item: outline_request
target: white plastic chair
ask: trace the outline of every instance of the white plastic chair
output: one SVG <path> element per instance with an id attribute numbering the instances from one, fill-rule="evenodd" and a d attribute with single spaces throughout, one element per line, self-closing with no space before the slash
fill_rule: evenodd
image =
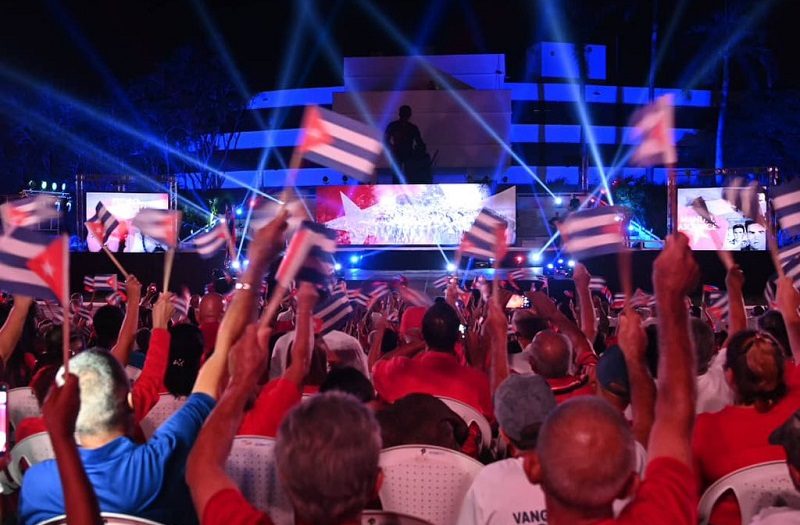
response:
<path id="1" fill-rule="evenodd" d="M 491 448 L 492 436 L 491 427 L 487 419 L 473 407 L 455 399 L 443 396 L 435 396 L 446 404 L 449 408 L 463 419 L 468 426 L 474 422 L 480 430 L 481 434 L 481 445 L 484 450 Z"/>
<path id="2" fill-rule="evenodd" d="M 115 513 L 110 513 L 102 512 L 101 516 L 104 524 L 113 525 L 162 525 L 162 524 L 143 518 L 127 515 Z M 67 522 L 65 514 L 39 523 L 38 525 L 65 525 Z"/>
<path id="3" fill-rule="evenodd" d="M 430 522 L 408 515 L 392 512 L 376 510 L 365 510 L 362 514 L 361 525 L 432 525 Z"/>
<path id="4" fill-rule="evenodd" d="M 128 379 L 132 382 L 136 381 L 143 371 L 139 368 L 135 367 L 131 365 L 126 365 L 125 370 Z"/>
<path id="5" fill-rule="evenodd" d="M 184 405 L 186 397 L 176 397 L 168 393 L 160 394 L 160 399 L 156 404 L 144 417 L 140 422 L 140 426 L 146 439 L 149 439 L 162 424 Z"/>
<path id="6" fill-rule="evenodd" d="M 28 387 L 21 387 L 8 390 L 8 406 L 9 420 L 12 427 L 16 428 L 20 421 L 29 417 L 37 417 L 41 416 L 41 410 L 33 391 Z"/>
<path id="7" fill-rule="evenodd" d="M 19 442 L 11 449 L 9 454 L 10 458 L 7 466 L 8 478 L 3 474 L 0 483 L 0 491 L 4 494 L 8 494 L 18 489 L 21 484 L 25 470 L 32 466 L 55 457 L 52 446 L 49 434 L 46 432 L 40 432 L 27 437 Z"/>
<path id="8" fill-rule="evenodd" d="M 384 474 L 384 481 L 378 495 L 385 511 L 405 513 L 428 521 L 434 525 L 451 525 L 456 523 L 462 501 L 474 478 L 482 468 L 482 464 L 466 455 L 446 448 L 422 445 L 406 445 L 384 449 L 380 455 L 380 465 Z"/>
<path id="9" fill-rule="evenodd" d="M 225 468 L 228 475 L 236 482 L 245 498 L 254 506 L 260 510 L 268 513 L 275 525 L 294 525 L 294 515 L 292 505 L 280 486 L 274 456 L 275 439 L 266 437 L 241 435 L 235 437 L 232 446 Z"/>
<path id="10" fill-rule="evenodd" d="M 763 508 L 774 505 L 779 499 L 782 506 L 800 509 L 800 495 L 794 486 L 788 474 L 788 468 L 785 461 L 771 461 L 750 466 L 737 470 L 717 481 L 708 488 L 702 496 L 698 505 L 698 514 L 702 525 L 708 524 L 712 509 L 719 498 L 729 490 L 733 492 L 739 504 L 743 525 L 749 524 L 753 517 Z"/>

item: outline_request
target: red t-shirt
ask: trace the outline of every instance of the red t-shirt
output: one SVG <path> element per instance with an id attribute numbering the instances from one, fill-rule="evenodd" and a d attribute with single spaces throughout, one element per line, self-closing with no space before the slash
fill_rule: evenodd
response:
<path id="1" fill-rule="evenodd" d="M 164 378 L 167 369 L 171 336 L 168 330 L 158 328 L 152 330 L 150 342 L 142 372 L 134 382 L 131 392 L 135 421 L 140 422 L 160 399 L 160 393 L 166 391 L 164 384 Z"/>
<path id="2" fill-rule="evenodd" d="M 582 376 L 580 377 L 572 376 L 561 378 L 545 378 L 551 389 L 558 404 L 562 403 L 572 398 L 587 395 L 593 395 L 597 392 L 589 382 L 588 376 Z"/>
<path id="3" fill-rule="evenodd" d="M 694 430 L 692 446 L 697 479 L 702 490 L 707 489 L 712 483 L 738 469 L 763 462 L 787 459 L 783 447 L 768 444 L 768 437 L 771 432 L 786 421 L 800 406 L 800 389 L 790 388 L 788 394 L 767 412 L 758 412 L 755 408 L 746 406 L 729 406 L 716 413 L 705 413 L 698 415 Z M 733 495 L 722 497 L 712 512 L 710 522 L 716 525 L 737 524 L 742 523 L 737 502 Z"/>
<path id="4" fill-rule="evenodd" d="M 239 435 L 255 435 L 269 437 L 275 437 L 279 426 L 288 411 L 302 399 L 302 393 L 295 383 L 283 378 L 277 378 L 266 384 L 262 389 L 252 409 L 245 414 L 237 433 Z"/>
<path id="5" fill-rule="evenodd" d="M 261 512 L 254 508 L 243 496 L 239 490 L 230 488 L 219 491 L 210 498 L 203 512 L 201 525 L 272 525 L 272 522 L 266 513 Z"/>
<path id="6" fill-rule="evenodd" d="M 444 352 L 426 351 L 412 358 L 400 356 L 384 360 L 378 361 L 373 368 L 373 383 L 378 394 L 383 400 L 392 403 L 409 394 L 418 393 L 449 397 L 463 402 L 477 409 L 490 420 L 494 419 L 488 376 L 480 370 L 459 364 L 457 357 Z"/>
<path id="7" fill-rule="evenodd" d="M 652 460 L 648 465 L 642 482 L 632 502 L 627 505 L 617 518 L 599 521 L 594 525 L 661 525 L 696 525 L 698 521 L 697 512 L 697 487 L 690 467 L 673 458 L 661 457 Z"/>

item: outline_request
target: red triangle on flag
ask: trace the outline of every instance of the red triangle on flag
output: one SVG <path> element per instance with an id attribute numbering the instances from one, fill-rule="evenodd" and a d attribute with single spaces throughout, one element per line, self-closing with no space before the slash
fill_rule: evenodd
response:
<path id="1" fill-rule="evenodd" d="M 23 225 L 27 218 L 29 214 L 25 211 L 21 210 L 14 206 L 9 205 L 8 210 L 7 219 L 8 223 L 14 226 L 19 226 Z"/>
<path id="2" fill-rule="evenodd" d="M 101 242 L 104 242 L 105 229 L 103 224 L 98 221 L 86 221 L 85 224 L 90 233 L 95 237 Z"/>
<path id="3" fill-rule="evenodd" d="M 321 117 L 319 109 L 315 106 L 307 106 L 303 120 L 303 136 L 300 148 L 301 153 L 312 150 L 321 145 L 326 145 L 331 143 L 333 139 L 325 127 L 325 122 Z"/>
<path id="4" fill-rule="evenodd" d="M 60 237 L 48 245 L 39 255 L 27 261 L 28 268 L 41 278 L 55 294 L 59 300 L 67 295 L 67 291 L 63 289 L 65 273 L 68 269 L 63 264 L 65 252 L 68 252 L 69 248 L 68 242 L 65 237 Z"/>

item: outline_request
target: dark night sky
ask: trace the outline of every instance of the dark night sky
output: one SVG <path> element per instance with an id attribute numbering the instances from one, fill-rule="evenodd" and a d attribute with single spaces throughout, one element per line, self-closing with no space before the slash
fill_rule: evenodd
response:
<path id="1" fill-rule="evenodd" d="M 191 0 L 100 1 L 96 0 L 1 0 L 0 11 L 0 61 L 53 83 L 60 88 L 90 98 L 107 96 L 109 81 L 118 81 L 121 85 L 148 72 L 182 45 L 211 49 L 209 36 L 202 25 Z M 525 51 L 536 40 L 548 39 L 547 30 L 536 1 L 464 0 L 392 0 L 373 3 L 411 39 L 417 39 L 427 15 L 434 12 L 422 51 L 432 53 L 506 52 L 509 80 L 522 81 Z M 205 3 L 251 92 L 274 88 L 294 18 L 300 11 L 301 1 L 250 1 L 219 0 Z M 609 80 L 643 84 L 649 57 L 650 1 L 561 0 L 554 3 L 564 7 L 568 32 L 581 35 L 588 42 L 609 45 Z M 330 24 L 337 53 L 346 56 L 403 54 L 401 49 L 354 0 L 311 0 L 317 5 L 322 23 Z M 800 1 L 780 0 L 753 30 L 764 34 L 766 45 L 772 50 L 779 70 L 778 87 L 800 88 L 796 47 L 792 43 L 800 10 Z M 680 20 L 657 84 L 674 87 L 688 62 L 703 50 L 704 40 L 691 29 L 710 23 L 712 13 L 720 8 L 725 0 L 688 1 L 688 8 Z M 313 54 L 318 28 L 311 23 L 306 26 L 300 50 L 303 54 L 299 70 L 308 69 L 307 77 L 295 76 L 290 83 L 295 86 L 332 85 L 342 82 L 323 54 Z M 662 29 L 672 17 L 679 0 L 659 0 Z M 623 21 L 613 8 L 616 4 L 630 7 L 630 19 Z M 612 65 L 612 56 L 619 56 L 619 62 Z M 767 0 L 751 0 L 754 5 Z M 309 56 L 317 58 L 307 65 Z"/>

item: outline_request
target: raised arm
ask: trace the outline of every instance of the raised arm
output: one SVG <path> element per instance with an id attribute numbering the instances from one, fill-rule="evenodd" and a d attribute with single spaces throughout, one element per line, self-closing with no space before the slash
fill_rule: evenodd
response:
<path id="1" fill-rule="evenodd" d="M 672 457 L 692 467 L 690 442 L 695 415 L 696 384 L 694 354 L 690 340 L 688 314 L 685 303 L 685 296 L 694 288 L 700 272 L 690 250 L 687 237 L 679 233 L 670 236 L 666 241 L 664 249 L 654 262 L 653 271 L 653 281 L 658 311 L 658 334 L 659 356 L 655 420 L 650 434 L 648 454 L 650 460 L 659 457 Z"/>
<path id="2" fill-rule="evenodd" d="M 0 358 L 5 362 L 9 359 L 14 349 L 22 334 L 25 322 L 29 309 L 33 303 L 33 299 L 25 296 L 14 296 L 14 305 L 0 331 Z"/>
<path id="3" fill-rule="evenodd" d="M 497 295 L 498 294 L 494 294 L 489 303 L 486 323 L 485 327 L 491 356 L 490 372 L 489 376 L 490 380 L 490 390 L 493 396 L 496 387 L 508 377 L 509 373 L 507 341 L 507 319 Z"/>
<path id="4" fill-rule="evenodd" d="M 128 297 L 126 312 L 119 334 L 117 341 L 113 348 L 111 349 L 111 353 L 124 368 L 127 364 L 135 342 L 136 332 L 138 327 L 141 292 L 141 284 L 135 276 L 130 274 L 126 280 L 126 293 Z"/>
<path id="5" fill-rule="evenodd" d="M 728 271 L 725 279 L 728 296 L 729 311 L 728 334 L 732 335 L 747 328 L 747 324 L 745 306 L 743 294 L 744 275 L 739 265 L 733 265 Z"/>
<path id="6" fill-rule="evenodd" d="M 387 329 L 387 321 L 381 314 L 375 318 L 373 323 L 374 327 L 374 336 L 368 352 L 368 365 L 370 371 L 375 363 L 379 360 L 381 356 L 380 354 L 384 337 Z"/>
<path id="7" fill-rule="evenodd" d="M 168 365 L 171 336 L 167 328 L 169 319 L 171 318 L 174 307 L 171 301 L 172 294 L 168 292 L 162 292 L 154 306 L 152 315 L 153 323 L 149 346 L 141 374 L 135 381 L 131 390 L 131 395 L 135 418 L 137 422 L 141 421 L 159 400 L 159 394 L 165 390 L 164 379 Z"/>
<path id="8" fill-rule="evenodd" d="M 297 312 L 295 334 L 291 351 L 292 359 L 291 363 L 284 373 L 283 377 L 297 385 L 301 389 L 310 364 L 310 358 L 314 343 L 314 338 L 312 326 L 313 309 L 318 299 L 318 295 L 314 285 L 303 281 L 298 288 L 297 299 Z"/>
<path id="9" fill-rule="evenodd" d="M 800 313 L 797 312 L 800 305 L 800 293 L 795 287 L 790 277 L 785 277 L 778 280 L 777 295 L 778 306 L 786 327 L 791 352 L 794 359 L 795 363 L 800 363 Z"/>
<path id="10" fill-rule="evenodd" d="M 199 372 L 193 391 L 205 393 L 216 399 L 219 394 L 219 388 L 228 360 L 228 353 L 233 343 L 249 324 L 255 319 L 258 294 L 261 282 L 272 260 L 284 247 L 284 232 L 287 226 L 286 220 L 287 214 L 282 210 L 277 217 L 256 233 L 248 251 L 249 265 L 239 281 L 240 288 L 236 292 L 221 322 L 213 354 L 208 358 Z"/>
<path id="11" fill-rule="evenodd" d="M 650 433 L 653 424 L 656 393 L 656 387 L 647 366 L 646 353 L 647 337 L 643 328 L 641 317 L 635 312 L 629 309 L 619 315 L 619 345 L 625 360 L 631 392 L 632 424 L 632 430 L 635 438 L 642 446 L 647 447 Z"/>
<path id="12" fill-rule="evenodd" d="M 232 379 L 217 405 L 209 416 L 200 432 L 189 456 L 186 469 L 186 478 L 198 516 L 202 519 L 205 507 L 210 499 L 219 492 L 226 489 L 237 489 L 236 483 L 225 472 L 225 463 L 230 452 L 232 441 L 242 421 L 244 407 L 258 380 L 266 367 L 266 353 L 261 345 L 257 344 L 257 329 L 255 325 L 249 325 L 244 330 L 244 334 L 230 350 L 230 364 Z"/>
<path id="13" fill-rule="evenodd" d="M 594 342 L 597 334 L 597 322 L 590 287 L 591 276 L 586 268 L 583 264 L 578 263 L 574 267 L 573 278 L 580 311 L 580 327 L 590 344 Z"/>
<path id="14" fill-rule="evenodd" d="M 590 343 L 583 332 L 559 310 L 549 297 L 542 292 L 532 292 L 527 295 L 537 315 L 547 320 L 569 339 L 575 352 L 574 359 L 575 363 L 581 368 L 593 366 L 597 364 L 597 357 Z"/>
<path id="15" fill-rule="evenodd" d="M 52 444 L 63 492 L 67 525 L 102 524 L 98 502 L 92 486 L 83 467 L 74 438 L 75 424 L 80 407 L 79 384 L 77 376 L 66 373 L 64 386 L 52 389 L 43 407 L 43 415 Z"/>

